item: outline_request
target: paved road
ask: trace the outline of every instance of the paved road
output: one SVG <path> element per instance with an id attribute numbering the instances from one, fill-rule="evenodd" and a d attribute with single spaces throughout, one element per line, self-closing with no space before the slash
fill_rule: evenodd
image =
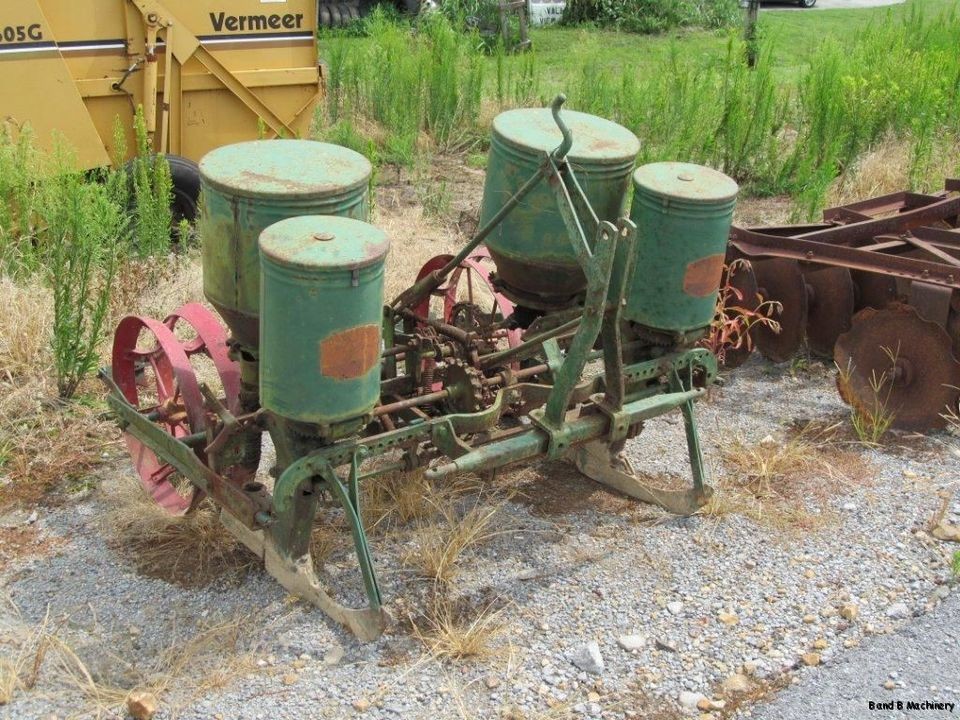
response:
<path id="1" fill-rule="evenodd" d="M 833 663 L 803 672 L 800 682 L 783 691 L 771 703 L 755 707 L 751 716 L 754 720 L 885 720 L 889 718 L 960 718 L 960 589 L 955 588 L 953 593 L 931 613 L 913 620 L 894 634 L 872 637 L 855 650 L 847 651 Z M 949 709 L 908 709 L 908 702 L 928 702 L 953 703 L 952 714 Z M 889 703 L 893 700 L 893 708 L 869 709 L 869 701 Z M 884 689 L 884 683 L 891 679 L 891 672 L 897 685 L 893 690 Z M 898 700 L 903 709 L 897 709 Z"/>
<path id="2" fill-rule="evenodd" d="M 845 9 L 870 8 L 901 4 L 906 0 L 818 0 L 814 10 Z M 800 10 L 809 11 L 799 7 L 794 0 L 765 1 L 762 7 L 766 10 Z"/>

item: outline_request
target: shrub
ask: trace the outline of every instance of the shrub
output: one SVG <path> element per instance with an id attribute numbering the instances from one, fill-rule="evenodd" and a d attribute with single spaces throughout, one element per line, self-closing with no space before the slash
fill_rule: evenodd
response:
<path id="1" fill-rule="evenodd" d="M 72 397 L 83 379 L 96 365 L 105 330 L 104 324 L 108 313 L 112 287 L 121 253 L 126 246 L 128 225 L 125 206 L 117 202 L 109 185 L 86 181 L 82 174 L 70 171 L 69 160 L 61 153 L 56 170 L 43 184 L 40 215 L 46 226 L 42 245 L 48 271 L 48 281 L 53 290 L 54 316 L 52 343 L 59 395 L 64 399 Z"/>
<path id="2" fill-rule="evenodd" d="M 562 19 L 565 24 L 576 24 L 589 22 L 630 32 L 645 33 L 658 33 L 677 27 L 695 26 L 717 28 L 734 24 L 739 16 L 737 0 L 569 0 Z"/>

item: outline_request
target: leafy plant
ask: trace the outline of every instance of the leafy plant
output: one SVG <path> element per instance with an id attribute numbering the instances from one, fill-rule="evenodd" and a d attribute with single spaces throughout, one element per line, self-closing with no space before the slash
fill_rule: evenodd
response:
<path id="1" fill-rule="evenodd" d="M 40 214 L 46 225 L 43 247 L 48 271 L 48 280 L 53 290 L 54 315 L 52 344 L 59 396 L 64 399 L 72 398 L 84 377 L 96 366 L 99 346 L 104 336 L 104 325 L 109 309 L 111 291 L 121 253 L 126 246 L 128 225 L 125 207 L 116 202 L 108 185 L 86 182 L 82 175 L 70 169 L 71 161 L 61 150 L 54 170 L 42 188 L 43 198 Z"/>
<path id="2" fill-rule="evenodd" d="M 137 145 L 137 156 L 132 163 L 133 191 L 135 207 L 135 244 L 140 253 L 145 256 L 165 253 L 169 248 L 172 223 L 171 203 L 173 186 L 169 164 L 163 156 L 154 153 L 150 144 L 142 107 L 138 105 L 134 123 Z"/>
<path id="3" fill-rule="evenodd" d="M 737 0 L 569 0 L 564 11 L 563 20 L 564 24 L 593 23 L 603 26 L 611 26 L 623 31 L 643 33 L 656 33 L 683 26 L 697 26 L 714 28 L 732 25 L 737 21 L 739 14 Z"/>
<path id="4" fill-rule="evenodd" d="M 35 251 L 34 235 L 35 231 L 35 213 L 37 201 L 37 159 L 33 144 L 33 136 L 29 126 L 20 127 L 6 120 L 0 126 L 0 270 L 15 275 L 19 275 L 36 271 L 41 266 L 41 259 Z"/>
<path id="5" fill-rule="evenodd" d="M 752 349 L 753 343 L 750 332 L 753 327 L 758 325 L 768 327 L 775 332 L 779 332 L 780 326 L 773 316 L 783 310 L 781 304 L 775 301 L 765 301 L 758 295 L 754 298 L 747 298 L 744 292 L 732 284 L 732 277 L 739 272 L 749 272 L 749 262 L 743 259 L 738 259 L 725 266 L 723 275 L 724 281 L 718 294 L 715 315 L 707 335 L 700 341 L 700 345 L 712 351 L 717 357 L 719 363 L 724 364 L 726 354 L 729 350 Z"/>

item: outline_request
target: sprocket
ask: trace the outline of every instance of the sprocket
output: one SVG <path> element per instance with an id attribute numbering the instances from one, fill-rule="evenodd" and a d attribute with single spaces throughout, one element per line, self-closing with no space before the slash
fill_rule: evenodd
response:
<path id="1" fill-rule="evenodd" d="M 486 401 L 483 383 L 483 377 L 480 371 L 460 360 L 452 360 L 446 366 L 444 373 L 444 388 L 449 392 L 446 403 L 449 410 L 456 413 L 473 413 L 482 410 L 486 405 Z"/>

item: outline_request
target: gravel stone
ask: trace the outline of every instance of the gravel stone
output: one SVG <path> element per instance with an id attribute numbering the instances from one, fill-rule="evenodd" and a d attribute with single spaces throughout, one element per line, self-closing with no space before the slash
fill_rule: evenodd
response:
<path id="1" fill-rule="evenodd" d="M 595 640 L 575 648 L 570 651 L 569 658 L 570 662 L 583 671 L 591 674 L 598 675 L 603 673 L 605 665 L 598 643 Z"/>

